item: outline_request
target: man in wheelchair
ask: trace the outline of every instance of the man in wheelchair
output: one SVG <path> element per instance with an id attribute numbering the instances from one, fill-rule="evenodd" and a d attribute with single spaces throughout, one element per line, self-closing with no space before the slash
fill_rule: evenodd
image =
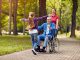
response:
<path id="1" fill-rule="evenodd" d="M 53 31 L 55 28 L 55 24 L 51 22 L 51 17 L 47 17 L 47 23 L 44 23 L 40 26 L 38 26 L 38 30 L 43 30 L 44 31 L 43 34 L 38 35 L 38 50 L 41 52 L 46 52 L 45 48 L 47 47 L 48 41 L 52 39 L 54 34 L 53 35 Z M 44 41 L 42 49 L 40 49 L 40 44 L 41 40 L 45 40 Z"/>

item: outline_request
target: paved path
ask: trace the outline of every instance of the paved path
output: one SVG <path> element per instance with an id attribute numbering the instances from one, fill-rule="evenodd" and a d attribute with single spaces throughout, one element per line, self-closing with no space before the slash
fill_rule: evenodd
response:
<path id="1" fill-rule="evenodd" d="M 62 37 L 64 38 L 60 38 L 60 45 L 61 43 L 60 47 L 60 51 L 59 49 L 58 53 L 48 54 L 41 54 L 41 53 L 36 56 L 32 54 L 31 50 L 24 51 L 20 52 L 18 52 L 11 54 L 3 56 L 0 56 L 0 60 L 80 60 L 80 41 L 77 41 L 73 39 Z"/>

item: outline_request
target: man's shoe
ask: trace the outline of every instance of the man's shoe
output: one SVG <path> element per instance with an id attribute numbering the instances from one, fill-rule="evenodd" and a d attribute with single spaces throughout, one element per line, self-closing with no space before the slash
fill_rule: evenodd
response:
<path id="1" fill-rule="evenodd" d="M 36 52 L 40 52 L 40 46 L 37 45 L 38 48 L 35 49 Z"/>
<path id="2" fill-rule="evenodd" d="M 37 48 L 33 50 L 37 51 L 35 52 L 39 52 L 40 49 Z"/>
<path id="3" fill-rule="evenodd" d="M 46 52 L 46 50 L 44 49 L 40 49 L 40 52 Z"/>
<path id="4" fill-rule="evenodd" d="M 43 47 L 43 52 L 46 52 L 45 48 L 47 47 Z"/>

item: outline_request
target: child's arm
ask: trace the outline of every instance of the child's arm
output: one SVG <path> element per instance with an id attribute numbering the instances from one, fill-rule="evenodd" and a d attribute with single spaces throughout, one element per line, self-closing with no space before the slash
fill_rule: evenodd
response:
<path id="1" fill-rule="evenodd" d="M 24 18 L 20 19 L 25 22 L 28 22 L 30 20 L 25 18 Z"/>
<path id="2" fill-rule="evenodd" d="M 34 19 L 37 20 L 37 21 L 45 19 L 45 21 L 48 16 L 42 16 L 44 17 L 39 17 Z"/>

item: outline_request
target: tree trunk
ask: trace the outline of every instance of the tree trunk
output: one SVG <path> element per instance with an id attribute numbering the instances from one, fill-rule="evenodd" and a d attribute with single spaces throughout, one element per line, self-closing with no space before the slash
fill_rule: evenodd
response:
<path id="1" fill-rule="evenodd" d="M 78 6 L 78 2 L 77 4 L 78 0 L 72 0 L 73 4 L 73 8 L 72 15 L 72 21 L 71 32 L 71 36 L 69 37 L 75 37 L 75 33 L 76 25 L 76 13 Z"/>
<path id="2" fill-rule="evenodd" d="M 11 35 L 11 26 L 12 14 L 12 0 L 9 0 L 9 30 L 8 28 L 9 32 L 9 35 Z"/>
<path id="3" fill-rule="evenodd" d="M 2 25 L 1 20 L 3 19 L 1 19 L 2 7 L 2 0 L 0 0 L 0 35 L 2 35 L 2 31 L 1 33 L 2 29 Z"/>
<path id="4" fill-rule="evenodd" d="M 26 0 L 24 0 L 24 18 L 26 18 Z M 25 22 L 23 22 L 23 35 L 25 35 Z"/>
<path id="5" fill-rule="evenodd" d="M 37 17 L 38 15 L 37 16 L 38 13 L 38 6 L 37 8 L 38 3 L 37 5 L 38 0 L 35 0 L 35 13 Z"/>
<path id="6" fill-rule="evenodd" d="M 13 0 L 13 34 L 15 35 L 19 34 L 17 32 L 17 10 L 18 4 L 18 0 Z"/>
<path id="7" fill-rule="evenodd" d="M 39 0 L 39 16 L 43 16 L 47 15 L 46 8 L 46 0 Z M 41 20 L 43 21 L 39 21 L 39 25 L 46 21 L 47 20 Z"/>

